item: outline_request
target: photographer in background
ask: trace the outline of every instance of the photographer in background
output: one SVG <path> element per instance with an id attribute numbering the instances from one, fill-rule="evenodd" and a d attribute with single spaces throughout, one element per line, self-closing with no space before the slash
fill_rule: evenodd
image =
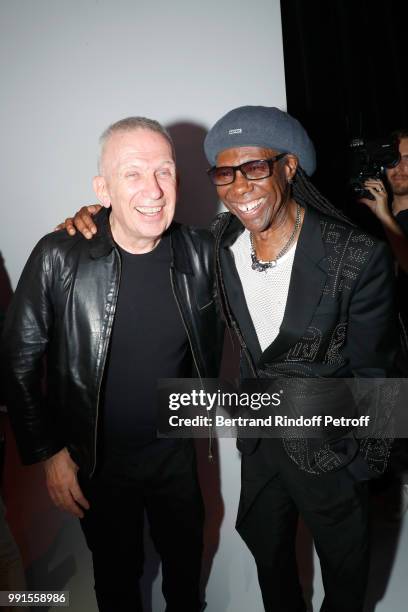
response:
<path id="1" fill-rule="evenodd" d="M 382 180 L 377 178 L 365 180 L 364 187 L 370 192 L 374 199 L 362 198 L 359 201 L 367 206 L 374 214 L 380 222 L 398 265 L 397 276 L 397 288 L 399 315 L 401 330 L 401 341 L 404 358 L 404 373 L 408 374 L 407 368 L 408 356 L 408 130 L 399 130 L 392 135 L 394 139 L 398 141 L 400 160 L 398 164 L 385 170 L 389 191 L 392 198 L 390 205 L 387 190 Z"/>
<path id="2" fill-rule="evenodd" d="M 408 376 L 408 130 L 399 130 L 392 134 L 393 139 L 397 142 L 401 160 L 394 166 L 385 170 L 386 186 L 381 179 L 375 178 L 366 180 L 364 186 L 374 199 L 362 198 L 358 200 L 367 206 L 380 222 L 383 228 L 385 236 L 392 250 L 397 266 L 397 301 L 399 314 L 401 346 L 402 352 L 400 363 L 403 376 Z M 395 446 L 391 472 L 388 478 L 387 491 L 393 492 L 397 491 L 396 504 L 392 503 L 387 508 L 388 518 L 399 519 L 408 508 L 408 439 L 400 439 Z"/>

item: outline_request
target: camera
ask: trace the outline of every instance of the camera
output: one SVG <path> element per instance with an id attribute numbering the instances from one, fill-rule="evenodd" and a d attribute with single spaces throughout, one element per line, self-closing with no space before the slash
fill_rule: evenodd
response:
<path id="1" fill-rule="evenodd" d="M 355 138 L 351 140 L 349 147 L 350 187 L 353 197 L 360 198 L 375 199 L 373 195 L 364 188 L 364 182 L 368 179 L 373 178 L 380 179 L 384 174 L 385 169 L 394 167 L 400 162 L 400 156 L 398 147 L 398 143 L 390 139 L 383 138 L 371 140 L 366 140 L 362 138 Z"/>

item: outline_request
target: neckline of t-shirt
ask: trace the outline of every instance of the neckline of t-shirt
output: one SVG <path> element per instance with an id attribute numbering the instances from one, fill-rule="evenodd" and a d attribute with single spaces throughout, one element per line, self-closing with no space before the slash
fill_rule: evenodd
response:
<path id="1" fill-rule="evenodd" d="M 295 240 L 287 252 L 276 260 L 276 266 L 268 268 L 267 270 L 275 271 L 278 269 L 279 265 L 283 263 L 291 257 L 295 255 L 294 254 L 298 241 L 299 240 Z M 249 250 L 251 250 L 251 245 L 250 234 L 249 230 L 245 229 L 245 234 L 247 234 L 247 242 L 249 245 Z"/>
<path id="2" fill-rule="evenodd" d="M 142 259 L 153 258 L 157 255 L 163 254 L 167 249 L 167 236 L 162 236 L 162 237 L 156 246 L 152 250 L 145 253 L 132 253 L 126 250 L 122 247 L 119 244 L 115 243 L 117 247 L 122 258 L 126 258 L 133 261 Z"/>

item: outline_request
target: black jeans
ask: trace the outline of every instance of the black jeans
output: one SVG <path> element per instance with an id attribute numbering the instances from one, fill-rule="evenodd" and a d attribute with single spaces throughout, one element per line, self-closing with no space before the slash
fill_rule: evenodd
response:
<path id="1" fill-rule="evenodd" d="M 301 471 L 284 453 L 280 440 L 262 440 L 254 454 L 243 457 L 241 505 L 247 499 L 247 509 L 236 528 L 255 557 L 265 610 L 269 612 L 305 612 L 306 608 L 299 580 L 295 552 L 295 545 L 299 513 L 311 532 L 320 561 L 325 594 L 321 612 L 362 612 L 367 584 L 369 559 L 368 508 L 368 483 L 357 483 L 345 468 L 321 475 L 312 475 Z M 263 485 L 256 495 L 257 479 L 264 477 Z M 248 494 L 253 501 L 248 502 Z M 268 471 L 272 476 L 267 479 Z"/>
<path id="2" fill-rule="evenodd" d="M 81 487 L 90 504 L 81 523 L 93 560 L 96 596 L 100 612 L 116 612 L 120 610 L 142 611 L 139 580 L 143 572 L 144 557 L 143 544 L 144 510 L 148 517 L 152 539 L 162 561 L 163 593 L 167 603 L 166 612 L 198 612 L 200 608 L 199 585 L 202 551 L 204 510 L 196 472 L 195 450 L 191 441 L 179 441 L 172 446 L 156 444 L 153 450 L 131 457 L 109 458 L 98 476 L 90 480 L 79 477 Z"/>

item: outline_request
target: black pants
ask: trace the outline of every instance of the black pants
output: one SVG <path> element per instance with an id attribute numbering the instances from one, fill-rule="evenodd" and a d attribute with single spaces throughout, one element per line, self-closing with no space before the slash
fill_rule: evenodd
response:
<path id="1" fill-rule="evenodd" d="M 271 446 L 278 447 L 280 440 L 262 440 L 254 454 L 243 458 L 242 502 L 247 504 L 247 510 L 241 516 L 237 529 L 255 557 L 265 610 L 269 612 L 302 612 L 306 610 L 298 575 L 295 552 L 295 545 L 298 517 L 299 513 L 312 533 L 320 561 L 325 594 L 321 612 L 362 612 L 367 583 L 369 558 L 368 514 L 367 484 L 356 483 L 346 469 L 317 476 L 300 471 L 282 451 L 270 452 Z M 255 492 L 263 477 L 264 485 L 250 503 L 247 496 Z M 272 476 L 266 479 L 268 471 Z"/>
<path id="2" fill-rule="evenodd" d="M 203 504 L 197 478 L 194 447 L 190 441 L 181 441 L 171 447 L 163 447 L 158 444 L 155 450 L 132 458 L 109 460 L 96 478 L 89 480 L 80 477 L 80 484 L 90 504 L 90 510 L 86 511 L 81 523 L 93 560 L 96 596 L 100 612 L 115 612 L 119 610 L 142 611 L 139 580 L 143 572 L 144 557 L 143 544 L 144 510 L 148 516 L 151 536 L 162 561 L 163 593 L 167 603 L 166 612 L 196 612 L 200 611 L 199 584 L 202 552 Z"/>

